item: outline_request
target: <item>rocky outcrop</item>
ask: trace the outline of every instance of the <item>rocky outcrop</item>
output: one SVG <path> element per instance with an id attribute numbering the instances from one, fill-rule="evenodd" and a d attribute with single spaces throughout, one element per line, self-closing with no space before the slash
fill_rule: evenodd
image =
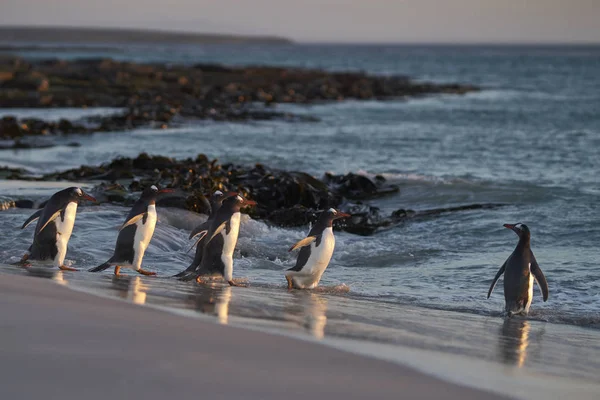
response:
<path id="1" fill-rule="evenodd" d="M 340 223 L 340 228 L 356 234 L 369 235 L 380 229 L 391 227 L 408 219 L 433 217 L 444 213 L 482 208 L 491 208 L 501 206 L 497 204 L 475 204 L 458 207 L 420 211 L 408 210 L 398 210 L 389 215 L 382 215 L 379 209 L 364 202 L 377 197 L 398 193 L 398 187 L 387 182 L 383 176 L 377 176 L 373 179 L 364 175 L 352 174 L 340 175 L 326 174 L 321 180 L 303 172 L 274 169 L 261 164 L 246 166 L 219 163 L 201 154 L 194 159 L 178 160 L 161 156 L 153 156 L 143 153 L 135 158 L 119 158 L 100 166 L 86 166 L 37 178 L 30 178 L 24 173 L 15 170 L 8 178 L 15 179 L 85 181 L 98 181 L 93 193 L 100 202 L 109 202 L 130 205 L 136 200 L 138 192 L 147 186 L 154 184 L 175 189 L 174 193 L 159 200 L 158 205 L 183 208 L 200 213 L 208 213 L 206 196 L 216 190 L 241 192 L 244 196 L 257 201 L 258 206 L 247 211 L 253 218 L 265 220 L 279 226 L 303 226 L 315 220 L 318 212 L 331 207 L 350 213 L 353 217 Z"/>
<path id="2" fill-rule="evenodd" d="M 27 61 L 14 57 L 0 57 L 0 108 L 29 107 L 117 107 L 125 110 L 119 115 L 92 119 L 93 125 L 83 132 L 118 130 L 135 128 L 143 125 L 159 128 L 167 127 L 179 118 L 207 119 L 221 121 L 235 121 L 279 119 L 287 121 L 314 121 L 315 117 L 275 111 L 270 105 L 280 103 L 304 104 L 327 101 L 385 99 L 401 98 L 440 93 L 461 94 L 479 89 L 470 85 L 418 83 L 401 76 L 371 76 L 364 73 L 340 73 L 306 69 L 271 67 L 229 67 L 212 64 L 183 65 L 157 64 L 139 64 L 108 59 L 91 59 L 70 61 L 58 60 Z"/>

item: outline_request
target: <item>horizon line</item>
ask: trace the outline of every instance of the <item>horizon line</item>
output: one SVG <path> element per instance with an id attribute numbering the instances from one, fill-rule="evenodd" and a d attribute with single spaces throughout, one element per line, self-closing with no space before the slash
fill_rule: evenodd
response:
<path id="1" fill-rule="evenodd" d="M 496 46 L 500 47 L 507 46 L 522 46 L 526 47 L 537 46 L 600 46 L 600 41 L 586 40 L 571 41 L 554 40 L 532 41 L 534 40 L 512 41 L 495 40 L 485 41 L 477 41 L 466 39 L 449 41 L 441 40 L 417 40 L 409 41 L 379 40 L 375 41 L 347 40 L 313 39 L 305 40 L 293 38 L 284 35 L 274 34 L 240 33 L 207 32 L 141 27 L 118 27 L 96 26 L 60 25 L 24 25 L 4 24 L 0 23 L 0 29 L 68 29 L 118 31 L 143 32 L 149 32 L 171 35 L 209 36 L 238 38 L 261 39 L 259 38 L 285 40 L 294 45 L 363 45 L 367 46 L 386 45 L 411 46 Z M 5 42 L 1 38 L 0 42 Z"/>

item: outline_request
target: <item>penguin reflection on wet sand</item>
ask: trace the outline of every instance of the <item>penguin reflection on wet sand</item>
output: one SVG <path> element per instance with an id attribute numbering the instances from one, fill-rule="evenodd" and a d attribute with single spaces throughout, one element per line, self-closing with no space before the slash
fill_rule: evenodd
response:
<path id="1" fill-rule="evenodd" d="M 196 246 L 196 250 L 194 259 L 190 265 L 183 271 L 173 276 L 176 277 L 184 277 L 194 272 L 201 263 L 204 246 L 206 239 L 206 235 L 210 226 L 222 204 L 223 200 L 227 196 L 236 195 L 229 192 L 227 195 L 217 189 L 210 198 L 209 202 L 210 208 L 210 213 L 208 219 L 203 223 L 197 226 L 190 234 L 189 239 L 194 239 L 195 243 L 192 247 Z"/>
<path id="2" fill-rule="evenodd" d="M 211 276 L 221 276 L 232 286 L 239 286 L 233 280 L 233 255 L 237 242 L 239 231 L 242 207 L 255 206 L 256 202 L 244 198 L 238 194 L 235 194 L 225 198 L 211 223 L 205 236 L 206 238 L 203 245 L 203 252 L 200 264 L 195 271 L 182 278 L 184 280 L 190 280 L 195 278 L 198 283 L 202 283 L 204 277 Z"/>
<path id="3" fill-rule="evenodd" d="M 143 275 L 156 275 L 156 273 L 143 270 L 141 266 L 144 254 L 149 244 L 154 232 L 157 219 L 156 207 L 155 205 L 158 194 L 163 193 L 172 192 L 172 189 L 166 189 L 160 190 L 154 185 L 147 188 L 143 191 L 139 200 L 135 203 L 127 217 L 125 222 L 120 229 L 113 256 L 103 264 L 88 271 L 93 272 L 97 272 L 102 271 L 112 266 L 115 266 L 114 274 L 119 275 L 120 267 L 126 267 L 131 268 Z"/>
<path id="4" fill-rule="evenodd" d="M 519 237 L 519 241 L 514 251 L 505 262 L 497 273 L 492 282 L 487 297 L 489 298 L 500 276 L 504 274 L 505 310 L 509 318 L 514 315 L 526 315 L 529 311 L 533 296 L 533 281 L 536 280 L 542 291 L 544 303 L 548 298 L 548 285 L 545 277 L 539 266 L 533 253 L 530 247 L 530 233 L 529 228 L 524 224 L 519 223 L 515 224 L 505 224 L 504 227 L 513 230 Z"/>
<path id="5" fill-rule="evenodd" d="M 291 247 L 289 251 L 300 249 L 296 264 L 293 268 L 289 269 L 285 274 L 289 289 L 295 288 L 300 289 L 313 289 L 317 286 L 321 278 L 331 259 L 335 245 L 335 239 L 332 226 L 334 220 L 351 217 L 349 214 L 343 213 L 332 208 L 322 213 L 316 223 L 310 231 L 307 237 L 301 240 Z"/>
<path id="6" fill-rule="evenodd" d="M 74 225 L 78 203 L 82 200 L 97 202 L 95 198 L 87 194 L 81 189 L 77 187 L 70 187 L 53 194 L 44 207 L 36 212 L 26 220 L 21 229 L 23 229 L 33 222 L 37 220 L 33 242 L 28 251 L 23 257 L 19 263 L 25 266 L 30 265 L 29 261 L 39 261 L 43 263 L 51 263 L 62 270 L 75 271 L 77 270 L 63 265 L 66 255 L 69 241 Z"/>

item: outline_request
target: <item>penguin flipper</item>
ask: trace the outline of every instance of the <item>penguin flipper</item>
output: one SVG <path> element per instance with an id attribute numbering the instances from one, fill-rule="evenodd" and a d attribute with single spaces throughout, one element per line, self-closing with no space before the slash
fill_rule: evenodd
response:
<path id="1" fill-rule="evenodd" d="M 111 260 L 108 260 L 108 261 L 96 267 L 89 269 L 88 272 L 98 272 L 103 271 L 109 268 L 112 264 L 111 265 Z"/>
<path id="2" fill-rule="evenodd" d="M 226 226 L 229 221 L 230 220 L 226 220 L 219 225 L 210 236 L 206 242 L 205 245 L 208 245 L 209 242 L 222 231 Z"/>
<path id="3" fill-rule="evenodd" d="M 501 275 L 505 272 L 506 264 L 507 263 L 505 260 L 505 262 L 501 267 L 494 278 L 489 289 L 487 297 L 489 299 L 490 296 L 497 282 Z"/>
<path id="4" fill-rule="evenodd" d="M 203 237 L 207 232 L 210 227 L 210 223 L 211 222 L 207 221 L 199 225 L 190 233 L 189 238 L 190 239 L 191 239 L 198 235 L 202 234 Z"/>
<path id="5" fill-rule="evenodd" d="M 302 247 L 308 246 L 309 245 L 316 240 L 317 240 L 317 236 L 309 236 L 299 241 L 290 248 L 289 251 L 290 252 Z"/>
<path id="6" fill-rule="evenodd" d="M 40 218 L 42 211 L 43 213 L 43 208 L 37 211 L 28 218 L 22 226 L 21 229 L 23 229 L 27 227 L 30 224 Z"/>
<path id="7" fill-rule="evenodd" d="M 57 211 L 46 220 L 40 220 L 44 222 L 40 229 L 36 232 L 36 236 L 40 234 L 49 223 L 53 221 L 61 214 L 62 210 L 62 209 Z"/>
<path id="8" fill-rule="evenodd" d="M 123 224 L 119 230 L 120 231 L 127 227 L 127 226 L 132 225 L 136 223 L 143 218 L 145 220 L 147 216 L 147 212 L 143 212 L 145 213 L 138 214 L 134 216 L 129 219 Z"/>
<path id="9" fill-rule="evenodd" d="M 206 235 L 208 231 L 206 230 L 205 230 L 201 232 L 197 235 L 201 235 L 200 236 L 194 243 L 187 251 L 186 253 L 188 253 L 201 241 L 203 240 Z"/>
<path id="10" fill-rule="evenodd" d="M 537 284 L 541 288 L 543 296 L 543 301 L 546 302 L 549 296 L 549 292 L 548 285 L 546 279 L 533 254 L 531 251 L 531 263 L 530 270 L 536 280 Z"/>

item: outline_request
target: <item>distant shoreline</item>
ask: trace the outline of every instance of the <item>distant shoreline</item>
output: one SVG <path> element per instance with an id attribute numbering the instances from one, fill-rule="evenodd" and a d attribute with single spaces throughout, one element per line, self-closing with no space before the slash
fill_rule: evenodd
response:
<path id="1" fill-rule="evenodd" d="M 290 44 L 291 40 L 286 38 L 274 36 L 262 36 L 219 34 L 210 34 L 140 29 L 104 28 L 65 27 L 33 27 L 11 26 L 0 26 L 0 42 L 12 42 L 80 43 L 97 44 L 129 44 L 133 43 L 148 44 L 166 43 L 175 44 L 208 44 L 241 43 Z"/>

